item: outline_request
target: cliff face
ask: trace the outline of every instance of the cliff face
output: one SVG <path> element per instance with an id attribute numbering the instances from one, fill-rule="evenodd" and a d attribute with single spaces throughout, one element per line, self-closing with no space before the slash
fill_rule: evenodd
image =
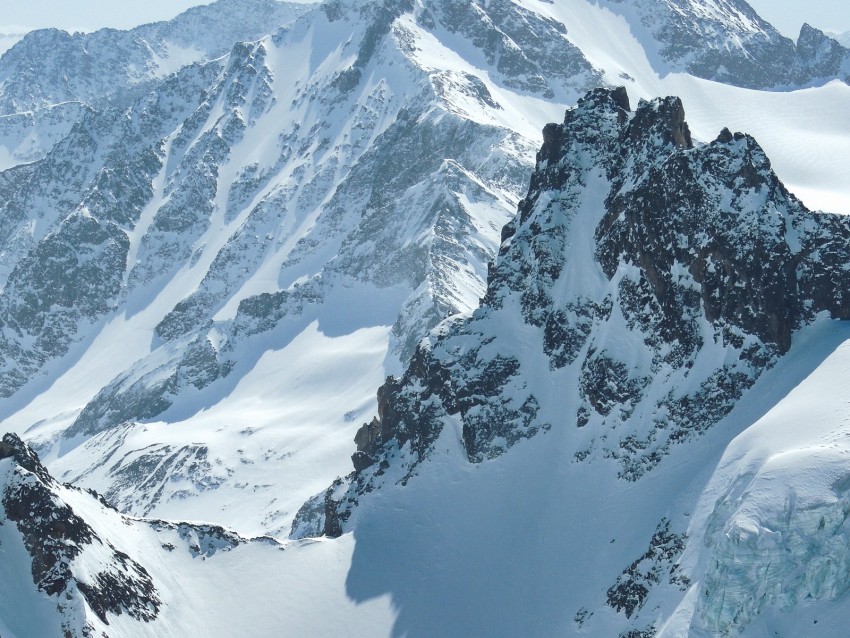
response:
<path id="1" fill-rule="evenodd" d="M 850 318 L 850 283 L 845 265 L 850 257 L 850 223 L 842 217 L 810 212 L 784 189 L 759 145 L 750 136 L 725 130 L 710 144 L 694 146 L 677 97 L 643 102 L 632 113 L 625 89 L 598 89 L 586 95 L 559 125 L 547 125 L 528 195 L 520 204 L 517 217 L 504 228 L 502 246 L 489 274 L 487 292 L 478 310 L 468 317 L 449 319 L 422 341 L 403 377 L 389 379 L 379 391 L 379 416 L 358 433 L 354 474 L 323 496 L 323 514 L 314 501 L 295 522 L 294 531 L 340 534 L 359 498 L 388 481 L 409 480 L 448 424 L 458 428 L 470 463 L 499 456 L 521 440 L 553 428 L 578 428 L 575 462 L 604 456 L 617 464 L 620 479 L 636 481 L 652 470 L 673 448 L 702 434 L 727 414 L 753 383 L 789 349 L 796 330 L 820 317 Z"/>

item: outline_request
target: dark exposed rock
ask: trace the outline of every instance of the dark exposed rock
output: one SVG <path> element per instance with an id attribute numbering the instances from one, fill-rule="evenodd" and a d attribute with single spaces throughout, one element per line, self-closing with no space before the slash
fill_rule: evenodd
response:
<path id="1" fill-rule="evenodd" d="M 471 463 L 498 456 L 520 440 L 553 426 L 538 419 L 542 399 L 569 405 L 584 436 L 596 437 L 574 455 L 578 463 L 596 452 L 619 463 L 621 479 L 638 480 L 676 446 L 704 432 L 726 416 L 757 378 L 791 347 L 794 332 L 824 313 L 836 319 L 848 319 L 850 222 L 840 216 L 810 212 L 779 182 L 762 150 L 751 137 L 725 130 L 710 144 L 694 146 L 678 97 L 642 102 L 632 115 L 623 89 L 595 89 L 566 114 L 563 124 L 547 126 L 528 194 L 505 229 L 499 255 L 489 269 L 487 293 L 471 317 L 448 319 L 420 344 L 402 377 L 388 379 L 379 392 L 379 417 L 358 432 L 354 473 L 323 496 L 324 530 L 340 534 L 360 498 L 392 475 L 403 484 L 413 476 L 450 419 L 461 426 L 461 443 Z M 540 397 L 527 379 L 539 377 L 541 363 L 548 372 L 574 367 L 580 386 L 557 399 Z M 629 578 L 618 587 L 614 606 L 632 613 L 646 597 L 647 579 Z M 709 351 L 716 366 L 694 366 L 698 354 Z M 591 254 L 582 261 L 582 241 L 592 244 Z M 300 530 L 323 527 L 301 521 Z"/>
<path id="2" fill-rule="evenodd" d="M 676 562 L 684 550 L 686 537 L 670 531 L 670 522 L 665 519 L 659 525 L 650 542 L 647 552 L 625 569 L 614 585 L 607 590 L 607 604 L 617 611 L 625 614 L 627 618 L 631 618 L 633 614 L 642 608 L 652 588 L 666 579 L 671 583 L 675 583 L 679 577 Z M 635 633 L 637 637 L 643 633 Z"/>
<path id="3" fill-rule="evenodd" d="M 0 396 L 8 397 L 41 370 L 46 361 L 66 354 L 75 339 L 76 325 L 93 322 L 113 308 L 121 288 L 121 278 L 129 246 L 127 235 L 113 223 L 103 222 L 82 214 L 74 214 L 69 217 L 14 268 L 0 297 Z"/>
<path id="4" fill-rule="evenodd" d="M 642 390 L 648 384 L 649 379 L 631 377 L 628 367 L 623 363 L 601 353 L 585 360 L 580 380 L 580 391 L 597 413 L 607 416 L 616 405 L 626 408 L 641 397 Z"/>
<path id="5" fill-rule="evenodd" d="M 41 463 L 36 453 L 27 445 L 22 441 L 18 435 L 11 433 L 7 433 L 0 442 L 0 460 L 8 458 L 12 458 L 17 465 L 37 476 L 43 481 L 51 481 L 50 475 Z"/>
<path id="6" fill-rule="evenodd" d="M 829 253 L 844 252 L 841 236 L 848 231 L 832 216 L 809 213 L 790 196 L 773 173 L 764 152 L 752 138 L 738 133 L 731 139 L 722 133 L 718 140 L 691 153 L 673 155 L 632 190 L 616 193 L 607 201 L 608 211 L 597 232 L 597 257 L 610 278 L 622 261 L 639 265 L 666 320 L 662 326 L 670 336 L 683 331 L 675 325 L 681 322 L 683 310 L 701 305 L 707 319 L 720 326 L 736 326 L 785 352 L 790 346 L 792 332 L 815 313 L 826 309 L 837 318 L 846 318 L 847 287 L 833 278 L 841 273 L 831 268 L 818 268 L 822 277 L 833 272 L 829 294 L 809 288 L 801 273 L 812 269 L 810 253 L 815 249 L 806 242 L 794 251 L 793 238 L 804 228 L 812 228 Z M 699 300 L 677 286 L 671 274 L 675 263 L 687 268 L 699 287 Z M 754 197 L 779 203 L 779 208 L 766 207 L 754 215 L 739 215 Z M 713 192 L 730 192 L 732 197 L 728 210 L 722 210 Z M 824 225 L 834 232 L 827 240 Z"/>
<path id="7" fill-rule="evenodd" d="M 72 599 L 74 590 L 78 590 L 89 607 L 104 624 L 109 624 L 109 615 L 127 614 L 133 619 L 148 622 L 158 617 L 161 602 L 150 575 L 141 565 L 100 537 L 61 497 L 59 484 L 54 481 L 32 450 L 15 435 L 7 433 L 0 444 L 0 459 L 11 458 L 16 463 L 2 494 L 2 507 L 7 519 L 16 523 L 26 548 L 32 558 L 32 577 L 39 590 L 58 599 L 60 611 L 65 603 L 63 598 Z M 81 571 L 77 571 L 76 562 L 88 546 L 98 546 L 106 556 L 95 565 L 88 563 Z"/>
<path id="8" fill-rule="evenodd" d="M 147 523 L 155 530 L 159 532 L 166 530 L 176 530 L 180 538 L 186 543 L 193 558 L 202 557 L 208 558 L 220 552 L 228 552 L 247 542 L 244 538 L 233 532 L 217 525 L 187 523 L 183 522 L 177 523 L 159 520 L 151 520 Z"/>

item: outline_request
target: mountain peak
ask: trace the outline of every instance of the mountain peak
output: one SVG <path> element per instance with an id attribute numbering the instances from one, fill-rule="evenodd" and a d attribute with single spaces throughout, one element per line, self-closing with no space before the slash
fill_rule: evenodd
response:
<path id="1" fill-rule="evenodd" d="M 657 98 L 649 102 L 641 101 L 630 123 L 626 137 L 631 143 L 642 139 L 651 140 L 657 146 L 670 146 L 682 149 L 688 149 L 693 148 L 690 130 L 686 121 L 684 105 L 679 97 Z"/>
<path id="2" fill-rule="evenodd" d="M 750 136 L 723 131 L 714 143 L 694 146 L 679 97 L 642 101 L 631 115 L 624 89 L 594 89 L 568 111 L 563 124 L 547 126 L 528 195 L 503 233 L 503 243 L 488 278 L 488 290 L 480 309 L 468 317 L 448 320 L 421 343 L 402 378 L 390 378 L 378 393 L 379 416 L 358 432 L 355 468 L 347 487 L 338 485 L 305 507 L 293 525 L 295 535 L 323 526 L 309 517 L 320 511 L 326 534 L 339 535 L 359 499 L 387 482 L 384 475 L 410 479 L 431 456 L 444 424 L 459 418 L 468 461 L 477 462 L 500 455 L 518 442 L 552 429 L 546 415 L 575 415 L 575 426 L 588 433 L 587 449 L 575 449 L 576 461 L 597 455 L 618 460 L 620 479 L 639 481 L 681 442 L 700 435 L 724 417 L 752 384 L 790 348 L 793 333 L 824 311 L 834 318 L 849 318 L 843 261 L 850 260 L 850 224 L 846 219 L 809 212 L 782 187 L 761 147 Z M 565 369 L 579 378 L 578 391 L 552 394 L 543 387 L 525 385 L 522 380 Z M 694 367 L 697 358 L 723 362 L 707 367 Z"/>
<path id="3" fill-rule="evenodd" d="M 47 470 L 42 464 L 36 453 L 15 433 L 7 433 L 0 442 L 0 460 L 10 458 L 19 466 L 36 475 L 41 479 L 46 481 L 51 479 Z"/>

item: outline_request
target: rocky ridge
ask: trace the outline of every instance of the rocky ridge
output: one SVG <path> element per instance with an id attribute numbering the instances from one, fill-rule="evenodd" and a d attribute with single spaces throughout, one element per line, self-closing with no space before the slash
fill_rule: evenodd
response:
<path id="1" fill-rule="evenodd" d="M 6 435 L 0 444 L 0 462 L 9 459 L 4 470 L 2 512 L 0 523 L 4 520 L 15 524 L 32 559 L 32 577 L 38 590 L 56 599 L 58 612 L 62 619 L 62 629 L 65 636 L 84 636 L 108 626 L 110 617 L 126 614 L 137 621 L 150 622 L 157 617 L 162 602 L 147 570 L 94 531 L 87 521 L 80 517 L 61 496 L 62 489 L 75 489 L 60 486 L 49 474 L 33 451 L 14 435 Z"/>
<path id="2" fill-rule="evenodd" d="M 564 123 L 547 126 L 528 195 L 504 231 L 499 255 L 489 272 L 487 292 L 474 314 L 445 321 L 420 344 L 403 376 L 389 379 L 378 392 L 379 416 L 357 433 L 354 473 L 305 505 L 293 526 L 293 535 L 338 535 L 349 528 L 358 502 L 374 490 L 415 477 L 444 430 L 457 431 L 469 462 L 476 463 L 502 455 L 520 441 L 553 428 L 575 428 L 574 463 L 605 458 L 616 464 L 621 480 L 638 481 L 683 443 L 699 436 L 725 416 L 759 377 L 789 349 L 796 330 L 820 317 L 848 319 L 850 286 L 846 269 L 850 224 L 841 216 L 810 212 L 781 185 L 759 145 L 750 136 L 725 130 L 711 143 L 694 146 L 677 97 L 643 102 L 631 113 L 625 89 L 595 89 L 568 111 Z"/>
<path id="3" fill-rule="evenodd" d="M 120 515 L 100 494 L 57 482 L 43 465 L 35 452 L 16 435 L 6 434 L 0 442 L 0 535 L 8 560 L 3 573 L 22 591 L 26 591 L 25 580 L 31 580 L 37 590 L 55 602 L 56 616 L 64 636 L 78 638 L 96 633 L 101 636 L 124 635 L 129 628 L 155 624 L 168 601 L 143 563 L 168 562 L 169 556 L 179 548 L 194 559 L 203 560 L 244 545 L 259 544 L 280 547 L 273 539 L 246 539 L 220 526 L 128 518 Z M 133 527 L 135 536 L 153 538 L 155 551 L 139 552 L 121 533 Z M 31 575 L 16 573 L 15 547 L 21 542 L 31 566 Z M 34 627 L 43 625 L 48 618 L 31 619 Z M 116 635 L 111 627 L 120 624 Z M 21 540 L 10 537 L 17 532 Z"/>
<path id="4" fill-rule="evenodd" d="M 689 0 L 663 0 L 656 2 L 642 2 L 638 0 L 605 0 L 604 6 L 626 18 L 641 40 L 646 42 L 658 72 L 684 71 L 703 78 L 749 88 L 780 90 L 820 83 L 834 79 L 850 82 L 850 51 L 836 40 L 808 24 L 804 24 L 796 42 L 782 35 L 771 25 L 764 20 L 743 0 L 712 0 L 708 2 Z"/>

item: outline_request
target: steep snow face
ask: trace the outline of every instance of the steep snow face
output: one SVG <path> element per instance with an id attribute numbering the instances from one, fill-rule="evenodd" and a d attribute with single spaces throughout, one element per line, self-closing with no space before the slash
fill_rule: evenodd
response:
<path id="1" fill-rule="evenodd" d="M 754 139 L 724 130 L 714 142 L 694 147 L 678 98 L 642 102 L 632 114 L 625 90 L 598 89 L 582 99 L 561 125 L 547 125 L 528 196 L 520 203 L 518 216 L 507 226 L 482 305 L 471 316 L 449 319 L 423 340 L 403 376 L 391 379 L 378 391 L 379 414 L 356 434 L 355 472 L 306 504 L 295 519 L 293 535 L 338 535 L 369 525 L 372 494 L 388 492 L 394 499 L 400 486 L 429 480 L 454 446 L 472 464 L 511 454 L 525 438 L 553 439 L 568 463 L 593 465 L 604 475 L 608 466 L 621 481 L 644 484 L 681 463 L 682 448 L 691 448 L 743 401 L 757 380 L 791 349 L 793 335 L 819 318 L 850 319 L 850 284 L 846 269 L 850 223 L 843 217 L 808 212 L 778 181 Z M 719 504 L 705 534 L 713 564 L 700 579 L 698 619 L 711 631 L 741 631 L 765 608 L 789 609 L 807 597 L 834 598 L 848 589 L 841 574 L 843 528 L 840 497 L 800 505 L 800 520 L 760 511 L 759 523 L 772 531 L 780 520 L 788 521 L 776 552 L 757 552 L 766 538 L 747 519 L 747 506 Z M 689 538 L 660 515 L 649 546 L 607 589 L 607 605 L 629 618 L 638 617 L 655 585 L 689 590 L 695 573 L 681 571 L 679 560 Z M 760 565 L 769 565 L 767 581 L 780 583 L 812 554 L 824 557 L 793 585 L 767 589 L 762 599 L 751 598 Z M 823 519 L 823 538 L 796 542 Z M 751 550 L 755 566 L 736 567 Z M 752 483 L 753 499 L 768 489 Z"/>

